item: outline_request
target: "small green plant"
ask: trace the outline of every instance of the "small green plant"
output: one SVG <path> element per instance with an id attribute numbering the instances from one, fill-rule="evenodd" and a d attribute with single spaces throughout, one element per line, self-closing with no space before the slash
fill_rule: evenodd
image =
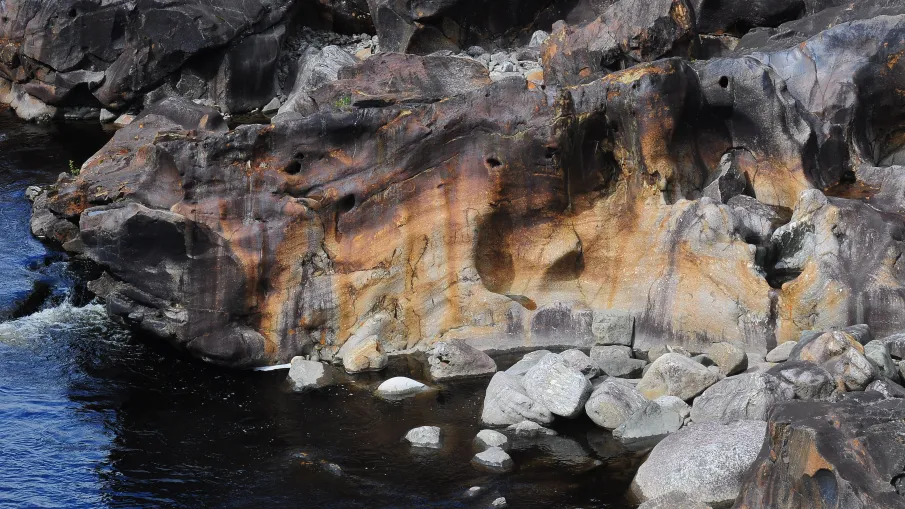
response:
<path id="1" fill-rule="evenodd" d="M 335 101 L 334 106 L 338 109 L 345 109 L 350 107 L 352 103 L 352 97 L 347 95 L 341 97 Z"/>
<path id="2" fill-rule="evenodd" d="M 69 160 L 69 171 L 72 176 L 78 176 L 80 173 L 80 169 L 75 163 L 73 160 Z"/>

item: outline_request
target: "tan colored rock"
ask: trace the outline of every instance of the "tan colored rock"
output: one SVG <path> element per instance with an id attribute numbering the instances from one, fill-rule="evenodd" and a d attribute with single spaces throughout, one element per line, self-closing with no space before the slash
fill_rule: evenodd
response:
<path id="1" fill-rule="evenodd" d="M 346 371 L 350 373 L 356 373 L 368 371 L 378 371 L 386 367 L 388 361 L 388 357 L 376 336 L 370 336 L 350 349 L 343 358 L 343 365 Z"/>

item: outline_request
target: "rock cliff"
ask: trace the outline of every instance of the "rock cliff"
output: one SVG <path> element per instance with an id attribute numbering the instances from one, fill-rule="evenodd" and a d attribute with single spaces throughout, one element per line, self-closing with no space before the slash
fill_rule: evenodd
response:
<path id="1" fill-rule="evenodd" d="M 213 362 L 234 366 L 281 363 L 303 353 L 332 358 L 346 342 L 376 336 L 388 353 L 459 338 L 487 350 L 554 345 L 588 347 L 596 343 L 601 322 L 631 314 L 636 351 L 669 343 L 699 353 L 722 341 L 762 354 L 808 330 L 867 323 L 881 337 L 905 327 L 903 147 L 905 93 L 905 4 L 883 0 L 844 4 L 830 0 L 694 2 L 684 0 L 573 2 L 521 0 L 515 10 L 466 0 L 294 2 L 85 2 L 11 0 L 0 6 L 0 74 L 7 84 L 7 101 L 57 108 L 55 115 L 91 108 L 142 112 L 74 175 L 65 175 L 35 201 L 34 232 L 98 262 L 108 273 L 92 285 L 113 315 Z M 297 53 L 297 34 L 314 29 L 375 32 L 380 42 L 351 62 L 312 80 L 308 60 L 328 52 Z M 222 114 L 249 111 L 292 92 L 293 99 L 269 123 L 235 125 Z"/>

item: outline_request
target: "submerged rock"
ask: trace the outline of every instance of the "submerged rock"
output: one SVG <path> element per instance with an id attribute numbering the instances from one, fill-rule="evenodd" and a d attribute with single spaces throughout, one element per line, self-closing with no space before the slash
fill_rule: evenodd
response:
<path id="1" fill-rule="evenodd" d="M 430 389 L 424 384 L 415 380 L 405 377 L 393 377 L 381 383 L 378 387 L 376 392 L 380 396 L 389 399 L 399 399 L 417 395 Z"/>
<path id="2" fill-rule="evenodd" d="M 472 460 L 472 464 L 479 468 L 493 472 L 507 472 L 513 469 L 514 464 L 511 457 L 502 449 L 498 447 L 492 447 L 475 455 Z"/>
<path id="3" fill-rule="evenodd" d="M 288 378 L 294 391 L 299 392 L 303 392 L 328 386 L 336 383 L 336 377 L 332 367 L 319 362 L 307 360 L 301 357 L 296 357 L 291 360 Z"/>
<path id="4" fill-rule="evenodd" d="M 507 436 L 497 431 L 484 429 L 478 432 L 473 442 L 476 448 L 482 451 L 493 447 L 497 447 L 507 451 L 509 447 L 509 440 Z"/>
<path id="5" fill-rule="evenodd" d="M 428 448 L 437 449 L 442 448 L 442 433 L 440 427 L 430 426 L 422 426 L 411 430 L 405 435 L 404 439 L 414 447 Z"/>

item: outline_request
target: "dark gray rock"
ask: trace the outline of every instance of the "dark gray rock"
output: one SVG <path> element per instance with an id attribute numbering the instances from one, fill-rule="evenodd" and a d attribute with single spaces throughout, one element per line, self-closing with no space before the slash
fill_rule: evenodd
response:
<path id="1" fill-rule="evenodd" d="M 894 382 L 887 380 L 876 380 L 870 383 L 864 392 L 875 392 L 880 394 L 885 398 L 905 398 L 905 388 Z"/>
<path id="2" fill-rule="evenodd" d="M 826 400 L 831 399 L 837 390 L 836 382 L 832 374 L 822 367 L 811 362 L 797 361 L 791 361 L 772 367 L 768 373 L 777 377 L 781 382 L 789 384 L 792 388 L 797 399 L 808 400 Z"/>
<path id="3" fill-rule="evenodd" d="M 888 352 L 893 358 L 898 360 L 905 359 L 905 333 L 899 333 L 884 337 L 881 341 L 886 344 Z"/>
<path id="4" fill-rule="evenodd" d="M 702 197 L 708 197 L 719 203 L 726 203 L 732 198 L 743 194 L 747 186 L 746 176 L 739 169 L 735 159 L 737 150 L 733 150 L 723 155 L 717 168 L 717 174 L 714 180 L 703 189 L 702 193 Z"/>

